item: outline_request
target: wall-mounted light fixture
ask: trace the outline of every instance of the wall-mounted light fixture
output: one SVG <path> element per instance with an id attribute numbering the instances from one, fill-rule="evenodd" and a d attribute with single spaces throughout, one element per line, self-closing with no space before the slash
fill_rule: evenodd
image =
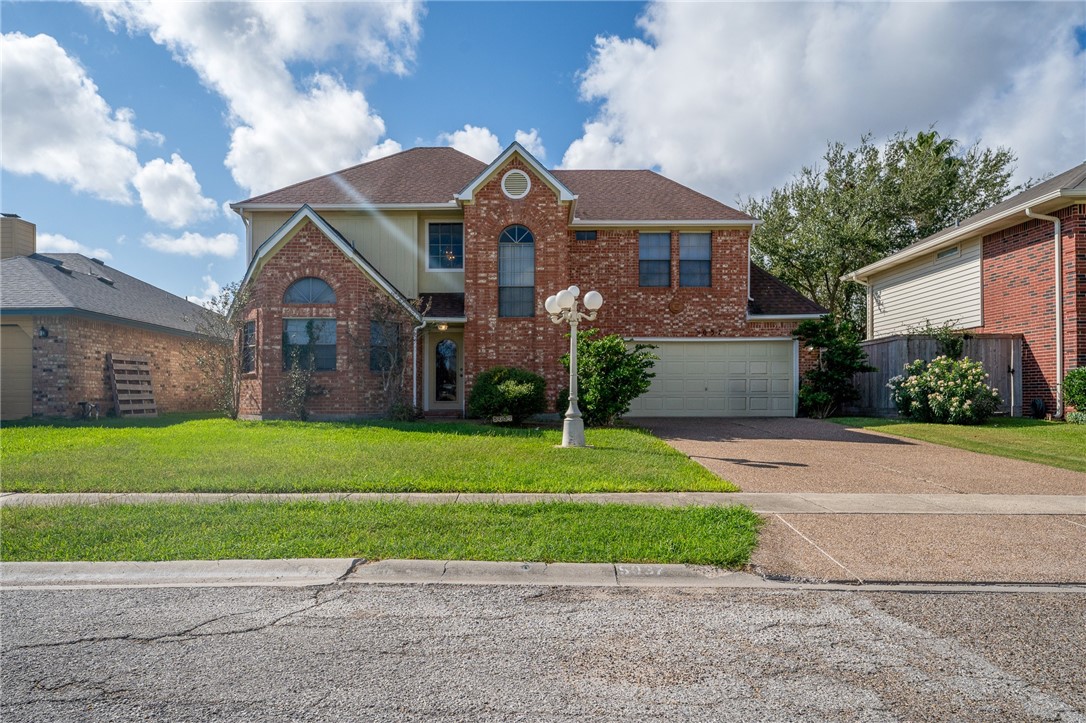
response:
<path id="1" fill-rule="evenodd" d="M 43 326 L 41 326 L 38 331 L 38 336 L 41 338 L 48 338 L 49 334 L 48 329 Z"/>
<path id="2" fill-rule="evenodd" d="M 438 323 L 437 326 L 438 331 L 443 332 L 447 331 L 449 327 L 450 326 L 446 323 L 442 322 L 443 323 Z"/>

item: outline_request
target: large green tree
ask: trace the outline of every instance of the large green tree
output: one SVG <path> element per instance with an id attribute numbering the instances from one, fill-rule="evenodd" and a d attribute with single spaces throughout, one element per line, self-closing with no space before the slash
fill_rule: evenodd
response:
<path id="1" fill-rule="evenodd" d="M 862 288 L 839 277 L 1001 201 L 1019 188 L 1009 185 L 1017 158 L 1008 148 L 981 148 L 979 143 L 966 147 L 932 129 L 909 137 L 904 131 L 893 136 L 880 148 L 866 134 L 855 149 L 838 142 L 830 143 L 819 167 L 803 167 L 793 180 L 761 199 L 750 199 L 743 205 L 746 212 L 764 221 L 751 238 L 754 261 L 839 316 L 848 316 L 862 326 L 864 319 L 864 296 Z"/>

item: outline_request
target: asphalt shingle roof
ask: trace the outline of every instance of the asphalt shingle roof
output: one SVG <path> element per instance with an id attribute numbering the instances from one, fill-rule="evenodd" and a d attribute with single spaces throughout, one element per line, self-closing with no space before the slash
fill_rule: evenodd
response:
<path id="1" fill-rule="evenodd" d="M 755 264 L 751 264 L 750 298 L 748 309 L 751 314 L 772 316 L 777 315 L 819 314 L 828 313 L 826 309 L 803 295 Z"/>
<path id="2" fill-rule="evenodd" d="M 0 260 L 0 308 L 5 312 L 61 313 L 73 311 L 87 312 L 190 333 L 199 332 L 198 319 L 210 313 L 206 309 L 111 267 L 79 254 L 67 253 L 50 253 L 11 257 Z M 104 276 L 112 284 L 99 279 Z"/>

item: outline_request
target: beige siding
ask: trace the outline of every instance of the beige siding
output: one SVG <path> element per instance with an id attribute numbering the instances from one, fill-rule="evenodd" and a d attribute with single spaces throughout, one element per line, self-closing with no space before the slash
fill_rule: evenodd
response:
<path id="1" fill-rule="evenodd" d="M 928 322 L 936 326 L 952 321 L 958 328 L 972 328 L 982 326 L 981 285 L 981 240 L 977 239 L 960 243 L 960 255 L 936 261 L 934 252 L 872 278 L 872 302 L 871 307 L 872 339 L 905 332 Z"/>
<path id="2" fill-rule="evenodd" d="M 324 211 L 319 214 L 358 249 L 367 260 L 390 282 L 402 293 L 410 299 L 418 294 L 417 272 L 418 237 L 416 212 L 392 212 L 370 213 L 335 211 Z M 255 213 L 253 223 L 253 247 L 257 248 L 286 222 L 292 213 Z"/>
<path id="3" fill-rule="evenodd" d="M 463 222 L 463 212 L 456 211 L 448 213 L 429 213 L 421 216 L 418 226 L 418 269 L 419 289 L 420 293 L 464 293 L 464 271 L 441 270 L 437 271 L 429 271 L 428 266 L 428 222 Z"/>
<path id="4" fill-rule="evenodd" d="M 0 218 L 0 258 L 7 258 L 13 256 L 27 256 L 36 253 L 36 226 L 23 219 L 4 216 Z"/>
<path id="5" fill-rule="evenodd" d="M 5 324 L 0 327 L 0 419 L 11 420 L 30 416 L 32 412 L 32 340 L 28 333 L 17 324 Z"/>

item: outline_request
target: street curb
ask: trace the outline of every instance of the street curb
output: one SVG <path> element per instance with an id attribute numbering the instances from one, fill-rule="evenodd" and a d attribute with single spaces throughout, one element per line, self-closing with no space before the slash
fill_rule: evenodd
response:
<path id="1" fill-rule="evenodd" d="M 746 572 L 729 571 L 706 566 L 587 563 L 501 562 L 416 560 L 388 560 L 369 562 L 361 559 L 339 558 L 327 559 L 183 561 L 145 562 L 0 562 L 0 590 L 54 590 L 163 587 L 306 586 L 395 584 L 642 588 L 690 588 L 880 592 L 990 593 L 1003 592 L 1086 593 L 1086 584 L 1058 584 L 950 582 L 866 582 L 862 584 L 768 579 Z"/>

